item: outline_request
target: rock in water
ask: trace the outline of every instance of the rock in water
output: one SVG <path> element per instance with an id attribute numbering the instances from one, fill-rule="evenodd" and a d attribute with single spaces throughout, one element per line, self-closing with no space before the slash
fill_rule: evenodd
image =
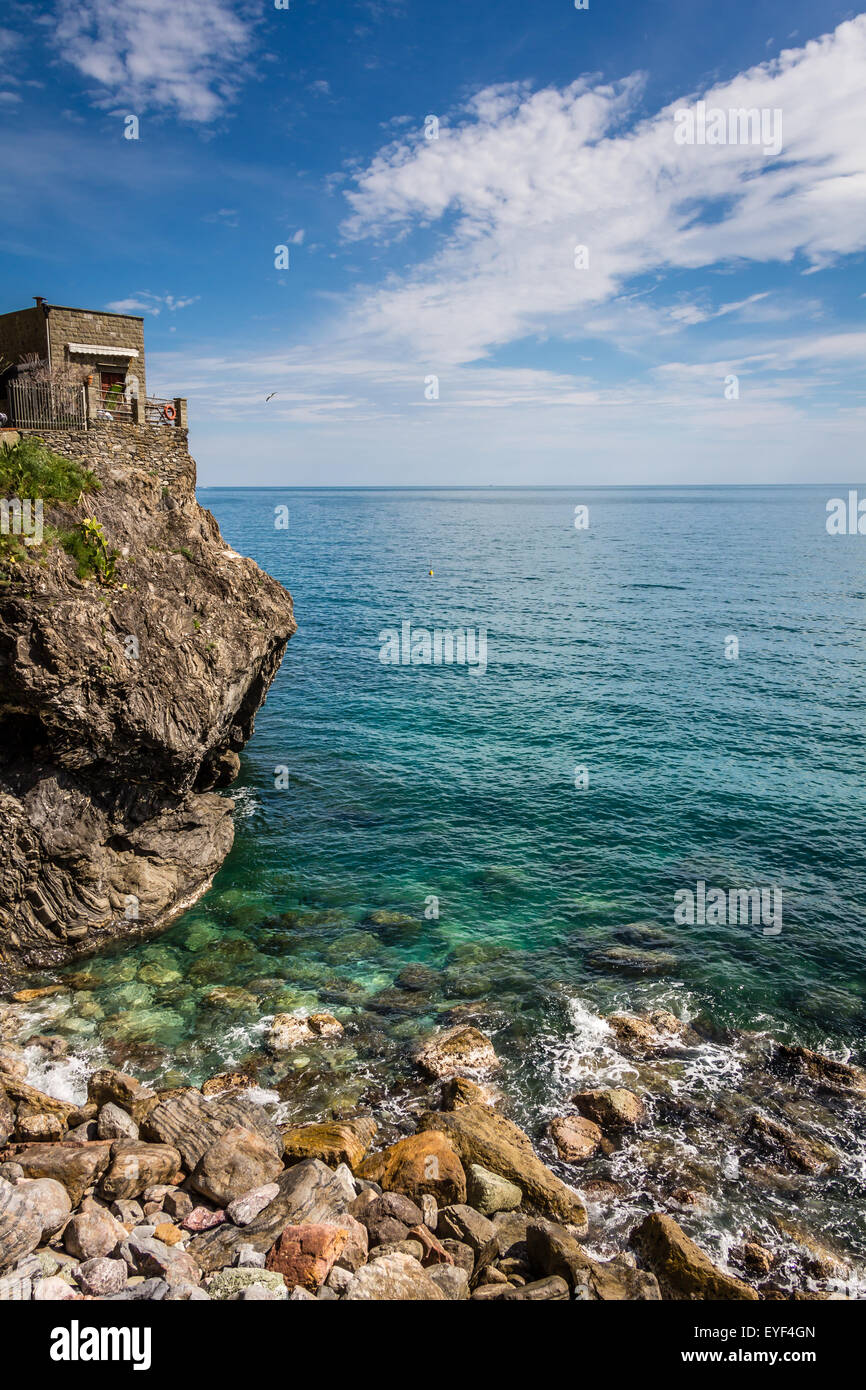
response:
<path id="1" fill-rule="evenodd" d="M 582 1227 L 587 1223 L 586 1211 L 578 1195 L 557 1178 L 535 1154 L 529 1137 L 516 1125 L 487 1106 L 474 1104 L 461 1107 L 457 1111 L 426 1113 L 420 1120 L 421 1130 L 437 1129 L 447 1134 L 464 1165 L 474 1163 L 516 1184 L 522 1191 L 527 1202 L 551 1217 Z"/>
<path id="2" fill-rule="evenodd" d="M 500 1063 L 490 1040 L 474 1026 L 459 1025 L 429 1038 L 416 1054 L 416 1064 L 431 1077 L 445 1079 L 466 1072 L 485 1072 L 498 1068 Z"/>
<path id="3" fill-rule="evenodd" d="M 0 971 L 58 965 L 109 940 L 159 928 L 205 891 L 232 844 L 232 803 L 210 789 L 229 783 L 295 625 L 290 595 L 279 584 L 225 544 L 215 520 L 195 499 L 195 468 L 183 432 L 129 427 L 126 451 L 121 444 L 112 463 L 87 457 L 100 483 L 95 506 L 109 547 L 118 552 L 116 583 L 78 577 L 76 561 L 60 545 L 47 542 L 0 594 Z M 63 532 L 80 525 L 82 508 L 45 502 L 45 523 Z"/>
<path id="4" fill-rule="evenodd" d="M 676 1300 L 758 1300 L 757 1292 L 741 1281 L 717 1268 L 703 1251 L 687 1236 L 672 1217 L 652 1212 L 632 1233 L 632 1242 L 639 1255 L 657 1277 L 664 1297 Z"/>

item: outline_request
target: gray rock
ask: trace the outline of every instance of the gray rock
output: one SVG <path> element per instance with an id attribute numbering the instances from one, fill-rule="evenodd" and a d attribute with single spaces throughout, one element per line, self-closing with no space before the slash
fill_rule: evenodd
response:
<path id="1" fill-rule="evenodd" d="M 426 1272 L 431 1280 L 438 1285 L 447 1299 L 451 1301 L 460 1301 L 469 1299 L 469 1276 L 466 1270 L 457 1265 L 444 1265 L 430 1266 Z"/>
<path id="2" fill-rule="evenodd" d="M 43 1226 L 41 1216 L 34 1210 L 28 1209 L 23 1199 L 17 1195 L 19 1189 L 0 1179 L 0 1274 L 6 1272 L 23 1257 L 30 1254 L 41 1243 Z"/>
<path id="3" fill-rule="evenodd" d="M 235 1253 L 233 1261 L 233 1267 L 244 1268 L 265 1268 L 266 1253 L 258 1251 L 250 1244 L 242 1244 Z"/>
<path id="4" fill-rule="evenodd" d="M 127 1112 L 113 1102 L 108 1102 L 100 1109 L 97 1119 L 97 1134 L 100 1139 L 124 1139 L 139 1140 L 139 1126 Z"/>
<path id="5" fill-rule="evenodd" d="M 65 1188 L 56 1180 L 49 1178 L 23 1179 L 16 1185 L 15 1190 L 27 1209 L 35 1212 L 42 1224 L 42 1239 L 46 1240 L 60 1229 L 67 1220 L 71 1212 L 71 1201 Z"/>
<path id="6" fill-rule="evenodd" d="M 440 1238 L 449 1238 L 468 1244 L 477 1255 L 495 1238 L 495 1228 L 491 1222 L 472 1207 L 465 1204 L 455 1204 L 440 1209 L 437 1227 L 437 1233 Z"/>
<path id="7" fill-rule="evenodd" d="M 136 1284 L 129 1284 L 120 1292 L 112 1295 L 108 1295 L 105 1301 L 160 1301 L 165 1300 L 169 1292 L 169 1284 L 164 1280 L 153 1276 Z"/>
<path id="8" fill-rule="evenodd" d="M 510 1211 L 519 1207 L 523 1198 L 522 1190 L 516 1184 L 477 1164 L 470 1164 L 466 1167 L 467 1183 L 467 1203 L 486 1217 L 501 1211 Z"/>
<path id="9" fill-rule="evenodd" d="M 79 1266 L 75 1279 L 84 1294 L 99 1298 L 118 1293 L 127 1285 L 128 1269 L 124 1260 L 119 1258 L 114 1259 L 99 1257 L 84 1262 Z"/>
<path id="10" fill-rule="evenodd" d="M 274 1182 L 251 1190 L 230 1202 L 226 1209 L 226 1216 L 237 1226 L 245 1226 L 250 1224 L 279 1194 L 278 1185 Z"/>
<path id="11" fill-rule="evenodd" d="M 344 1296 L 347 1301 L 446 1301 L 446 1295 L 420 1264 L 408 1255 L 394 1254 L 362 1267 L 354 1276 Z"/>
<path id="12" fill-rule="evenodd" d="M 242 1290 L 254 1286 L 265 1287 L 284 1299 L 288 1295 L 284 1278 L 279 1272 L 253 1268 L 226 1268 L 212 1275 L 206 1282 L 206 1289 L 212 1300 L 225 1301 Z"/>
<path id="13" fill-rule="evenodd" d="M 147 1115 L 142 1125 L 144 1139 L 170 1144 L 179 1150 L 186 1168 L 191 1172 L 209 1148 L 227 1131 L 239 1125 L 253 1130 L 269 1141 L 275 1152 L 282 1153 L 282 1137 L 279 1130 L 261 1106 L 242 1096 L 228 1095 L 206 1098 L 199 1091 L 181 1091 L 167 1097 Z"/>

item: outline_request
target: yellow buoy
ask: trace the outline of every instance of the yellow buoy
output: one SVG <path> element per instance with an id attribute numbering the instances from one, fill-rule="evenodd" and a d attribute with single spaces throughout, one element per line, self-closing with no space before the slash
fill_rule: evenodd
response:
<path id="1" fill-rule="evenodd" d="M 432 577 L 434 574 L 434 572 L 431 568 L 428 572 L 428 575 Z"/>

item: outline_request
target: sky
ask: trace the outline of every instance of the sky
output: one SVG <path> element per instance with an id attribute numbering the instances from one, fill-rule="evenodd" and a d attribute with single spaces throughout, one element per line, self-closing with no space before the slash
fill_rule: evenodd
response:
<path id="1" fill-rule="evenodd" d="M 866 15 L 822 0 L 731 0 L 723 6 L 673 0 L 495 0 L 87 0 L 35 5 L 8 0 L 0 33 L 0 313 L 48 302 L 144 314 L 149 392 L 189 398 L 191 446 L 203 485 L 457 485 L 857 481 L 863 474 L 866 253 Z M 728 112 L 755 110 L 765 125 L 743 125 Z"/>

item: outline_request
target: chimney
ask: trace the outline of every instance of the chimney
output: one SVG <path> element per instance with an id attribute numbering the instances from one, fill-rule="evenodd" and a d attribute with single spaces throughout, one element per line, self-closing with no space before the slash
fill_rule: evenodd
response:
<path id="1" fill-rule="evenodd" d="M 45 305 L 45 301 L 44 297 L 40 296 L 34 296 L 35 302 L 37 308 L 43 308 Z"/>

